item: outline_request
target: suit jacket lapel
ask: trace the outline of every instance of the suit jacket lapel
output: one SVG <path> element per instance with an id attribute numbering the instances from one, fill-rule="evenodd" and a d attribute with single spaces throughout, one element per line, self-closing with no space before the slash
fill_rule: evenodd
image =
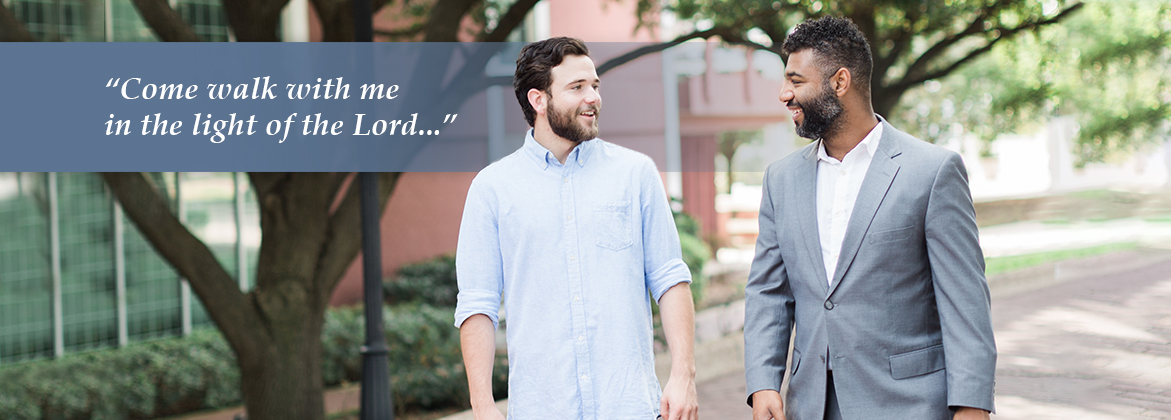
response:
<path id="1" fill-rule="evenodd" d="M 817 196 L 817 167 L 818 159 L 817 151 L 821 144 L 815 143 L 806 154 L 803 162 L 798 168 L 791 191 L 795 191 L 796 196 L 794 204 L 809 258 L 814 268 L 817 282 L 828 293 L 827 275 L 822 257 L 816 208 Z"/>
<path id="2" fill-rule="evenodd" d="M 873 157 L 858 194 L 847 228 L 833 279 L 829 286 L 828 294 L 832 295 L 851 265 L 875 215 L 901 166 L 893 159 L 901 153 L 895 129 L 883 120 L 879 119 L 884 126 L 877 153 Z"/>

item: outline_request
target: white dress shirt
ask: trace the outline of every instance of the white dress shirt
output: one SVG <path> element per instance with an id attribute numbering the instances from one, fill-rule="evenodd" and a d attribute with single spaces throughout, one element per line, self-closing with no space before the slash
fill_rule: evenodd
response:
<path id="1" fill-rule="evenodd" d="M 862 183 L 881 138 L 883 125 L 880 121 L 865 137 L 861 142 L 845 155 L 841 162 L 827 154 L 823 140 L 818 150 L 817 185 L 817 214 L 820 245 L 828 283 L 832 284 L 847 227 Z"/>

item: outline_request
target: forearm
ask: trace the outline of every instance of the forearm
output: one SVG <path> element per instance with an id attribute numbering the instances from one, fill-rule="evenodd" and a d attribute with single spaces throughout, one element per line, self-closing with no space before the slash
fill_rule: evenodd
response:
<path id="1" fill-rule="evenodd" d="M 694 306 L 689 283 L 678 283 L 663 294 L 659 301 L 662 324 L 672 359 L 672 376 L 679 375 L 685 375 L 689 378 L 693 378 L 695 374 L 694 351 Z"/>
<path id="2" fill-rule="evenodd" d="M 478 314 L 472 316 L 465 320 L 460 329 L 461 348 L 469 385 L 470 401 L 474 409 L 494 407 L 495 401 L 493 396 L 491 379 L 495 354 L 495 329 L 491 320 L 486 315 Z"/>

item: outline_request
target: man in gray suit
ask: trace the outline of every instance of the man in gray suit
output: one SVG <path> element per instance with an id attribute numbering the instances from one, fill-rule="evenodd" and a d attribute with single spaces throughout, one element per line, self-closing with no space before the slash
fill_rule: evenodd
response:
<path id="1" fill-rule="evenodd" d="M 818 141 L 769 166 L 766 172 L 759 218 L 760 230 L 746 292 L 745 355 L 748 400 L 756 420 L 865 419 L 986 419 L 992 410 L 996 352 L 990 320 L 990 301 L 965 169 L 959 155 L 901 132 L 874 114 L 870 98 L 871 54 L 866 38 L 849 19 L 828 17 L 798 25 L 782 46 L 788 56 L 780 99 L 792 112 L 798 135 Z M 779 392 L 786 368 L 792 372 L 785 405 Z M 786 366 L 790 335 L 795 327 L 792 362 Z"/>

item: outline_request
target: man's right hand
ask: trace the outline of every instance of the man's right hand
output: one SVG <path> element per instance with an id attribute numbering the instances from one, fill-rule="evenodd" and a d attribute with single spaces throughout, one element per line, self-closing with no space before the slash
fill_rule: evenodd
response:
<path id="1" fill-rule="evenodd" d="M 475 420 L 506 420 L 506 419 L 502 412 L 493 404 L 481 410 L 473 410 L 473 415 Z"/>
<path id="2" fill-rule="evenodd" d="M 753 404 L 753 420 L 768 420 L 772 419 L 779 420 L 785 420 L 782 398 L 779 392 L 774 390 L 761 390 L 752 394 Z"/>

